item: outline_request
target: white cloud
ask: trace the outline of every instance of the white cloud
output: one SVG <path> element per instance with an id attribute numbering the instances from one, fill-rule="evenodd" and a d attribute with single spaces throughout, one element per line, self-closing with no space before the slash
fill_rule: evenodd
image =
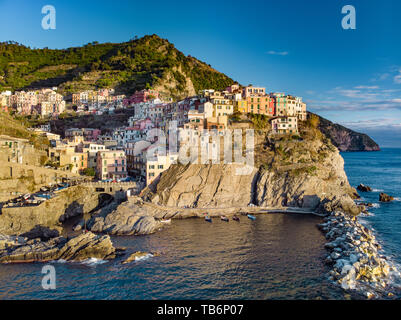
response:
<path id="1" fill-rule="evenodd" d="M 339 110 L 347 111 L 368 110 L 392 110 L 396 109 L 401 110 L 401 100 L 397 89 L 382 89 L 378 86 L 370 86 L 361 85 L 353 87 L 352 89 L 347 89 L 343 87 L 337 87 L 327 92 L 318 99 L 306 101 L 311 110 L 318 112 L 320 111 Z M 328 97 L 333 97 L 333 99 L 329 99 Z"/>
<path id="2" fill-rule="evenodd" d="M 399 84 L 401 84 L 401 70 L 400 70 L 398 75 L 394 76 L 394 83 Z"/>
<path id="3" fill-rule="evenodd" d="M 289 54 L 289 52 L 285 51 L 276 51 L 270 50 L 272 51 L 268 51 L 267 54 L 272 55 L 274 55 L 285 56 Z"/>
<path id="4" fill-rule="evenodd" d="M 362 85 L 354 87 L 354 89 L 372 89 L 370 90 L 375 89 L 379 89 L 379 86 L 367 86 Z"/>

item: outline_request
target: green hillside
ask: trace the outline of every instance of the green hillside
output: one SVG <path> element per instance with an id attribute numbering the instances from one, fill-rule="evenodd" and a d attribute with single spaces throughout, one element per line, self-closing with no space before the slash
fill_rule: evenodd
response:
<path id="1" fill-rule="evenodd" d="M 190 56 L 186 56 L 166 40 L 156 35 L 152 35 L 122 43 L 111 43 L 99 44 L 95 42 L 79 47 L 58 50 L 46 49 L 32 49 L 13 42 L 6 42 L 0 43 L 0 90 L 14 90 L 55 86 L 60 86 L 61 93 L 68 94 L 78 90 L 114 87 L 118 92 L 128 94 L 141 89 L 152 87 L 175 98 L 193 94 L 205 88 L 223 89 L 234 82 L 233 80 L 202 62 Z"/>

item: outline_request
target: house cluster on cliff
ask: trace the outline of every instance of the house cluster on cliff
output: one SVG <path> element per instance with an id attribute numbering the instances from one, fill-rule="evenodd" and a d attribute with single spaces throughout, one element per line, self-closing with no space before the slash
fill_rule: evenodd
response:
<path id="1" fill-rule="evenodd" d="M 271 122 L 271 134 L 298 134 L 298 122 L 306 120 L 306 105 L 301 98 L 281 93 L 266 93 L 266 88 L 250 86 L 244 87 L 235 84 L 222 91 L 210 89 L 201 91 L 198 95 L 186 98 L 179 101 L 162 101 L 158 92 L 154 90 L 137 91 L 131 97 L 115 96 L 112 88 L 95 91 L 86 91 L 73 95 L 73 104 L 81 106 L 89 106 L 96 109 L 107 103 L 121 103 L 124 108 L 133 108 L 136 114 L 129 118 L 126 126 L 113 129 L 109 134 L 102 134 L 99 129 L 87 128 L 71 128 L 66 130 L 64 139 L 52 135 L 47 128 L 39 129 L 52 141 L 48 155 L 51 162 L 57 166 L 76 173 L 95 174 L 98 180 L 120 180 L 132 176 L 141 179 L 149 185 L 164 171 L 176 162 L 181 148 L 191 143 L 194 136 L 203 138 L 203 143 L 209 145 L 212 153 L 215 147 L 210 131 L 223 137 L 235 117 L 239 115 L 260 115 Z M 172 152 L 170 146 L 171 142 L 167 137 L 164 141 L 160 141 L 160 133 L 168 137 L 173 129 L 177 129 L 176 148 Z M 160 151 L 160 145 L 171 151 L 167 154 Z"/>
<path id="2" fill-rule="evenodd" d="M 20 91 L 10 92 L 12 91 L 4 91 L 0 93 L 0 110 L 6 112 L 13 112 L 22 115 L 37 115 L 43 117 L 49 117 L 56 118 L 67 109 L 66 102 L 69 98 L 57 93 L 57 87 L 38 90 Z M 114 89 L 100 89 L 98 90 L 87 90 L 71 94 L 72 103 L 69 108 L 80 114 L 95 114 L 99 115 L 105 113 L 112 113 L 117 109 L 122 109 L 128 104 L 124 103 L 126 95 L 116 95 Z"/>
<path id="3" fill-rule="evenodd" d="M 17 91 L 13 94 L 9 91 L 0 92 L 0 110 L 7 112 L 13 111 L 18 114 L 25 115 L 53 116 L 57 116 L 65 111 L 66 104 L 62 95 L 56 92 L 57 88 L 47 89 L 25 91 Z"/>
<path id="4" fill-rule="evenodd" d="M 210 131 L 224 135 L 225 129 L 229 129 L 233 116 L 240 114 L 254 114 L 261 115 L 269 119 L 271 126 L 271 134 L 298 134 L 298 122 L 306 120 L 306 105 L 301 98 L 281 93 L 266 93 L 266 89 L 262 87 L 232 85 L 222 92 L 211 89 L 201 91 L 198 95 L 173 102 L 163 102 L 159 97 L 159 92 L 152 90 L 143 90 L 135 94 L 125 101 L 131 107 L 135 109 L 135 116 L 129 118 L 128 127 L 116 128 L 111 136 L 117 149 L 124 150 L 127 158 L 127 170 L 129 175 L 141 176 L 148 184 L 152 182 L 177 159 L 177 153 L 163 154 L 154 146 L 162 144 L 167 147 L 170 142 L 166 141 L 162 142 L 149 133 L 155 130 L 159 130 L 167 136 L 171 133 L 171 123 L 179 129 L 178 144 L 178 149 L 191 141 L 187 131 L 181 129 L 190 129 L 191 133 L 199 137 Z"/>
<path id="5" fill-rule="evenodd" d="M 113 113 L 116 109 L 120 109 L 124 107 L 123 103 L 126 97 L 125 95 L 121 95 L 115 94 L 115 90 L 111 88 L 110 89 L 106 89 L 92 90 L 87 90 L 80 92 L 72 94 L 72 106 L 78 113 L 91 114 L 95 114 L 99 115 L 105 113 Z"/>

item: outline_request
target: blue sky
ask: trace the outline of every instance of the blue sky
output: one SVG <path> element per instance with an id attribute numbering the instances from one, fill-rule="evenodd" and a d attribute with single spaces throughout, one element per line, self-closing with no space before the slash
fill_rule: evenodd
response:
<path id="1" fill-rule="evenodd" d="M 332 1 L 318 0 L 210 1 L 104 1 L 48 0 L 44 1 L 0 0 L 0 41 L 12 40 L 34 47 L 63 48 L 82 45 L 92 41 L 107 42 L 122 42 L 137 36 L 155 33 L 170 40 L 180 50 L 204 61 L 243 84 L 264 85 L 268 91 L 282 91 L 304 97 L 309 109 L 329 119 L 359 131 L 368 133 L 383 146 L 401 146 L 401 18 L 401 1 L 397 0 L 338 0 Z M 56 7 L 57 30 L 42 30 L 41 25 L 42 15 L 41 8 L 49 4 Z M 356 10 L 356 30 L 345 30 L 340 26 L 343 15 L 340 11 L 344 5 L 353 5 Z"/>

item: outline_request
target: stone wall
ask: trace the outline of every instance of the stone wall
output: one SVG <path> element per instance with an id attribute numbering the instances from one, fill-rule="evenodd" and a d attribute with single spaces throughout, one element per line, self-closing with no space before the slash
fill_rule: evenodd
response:
<path id="1" fill-rule="evenodd" d="M 48 185 L 57 181 L 61 181 L 61 178 L 65 177 L 72 178 L 78 176 L 67 171 L 63 171 L 30 165 L 27 165 L 16 163 L 0 161 L 0 201 L 4 201 L 15 197 L 16 193 L 27 193 L 39 190 L 40 186 Z"/>
<path id="2" fill-rule="evenodd" d="M 87 213 L 96 208 L 99 204 L 99 194 L 91 192 L 91 190 L 83 186 L 77 185 L 57 193 L 57 196 L 44 202 L 37 206 L 21 207 L 12 207 L 2 208 L 0 216 L 0 234 L 13 235 L 18 235 L 29 231 L 37 225 L 42 225 L 54 229 L 62 230 L 61 223 L 66 220 L 72 217 Z"/>

